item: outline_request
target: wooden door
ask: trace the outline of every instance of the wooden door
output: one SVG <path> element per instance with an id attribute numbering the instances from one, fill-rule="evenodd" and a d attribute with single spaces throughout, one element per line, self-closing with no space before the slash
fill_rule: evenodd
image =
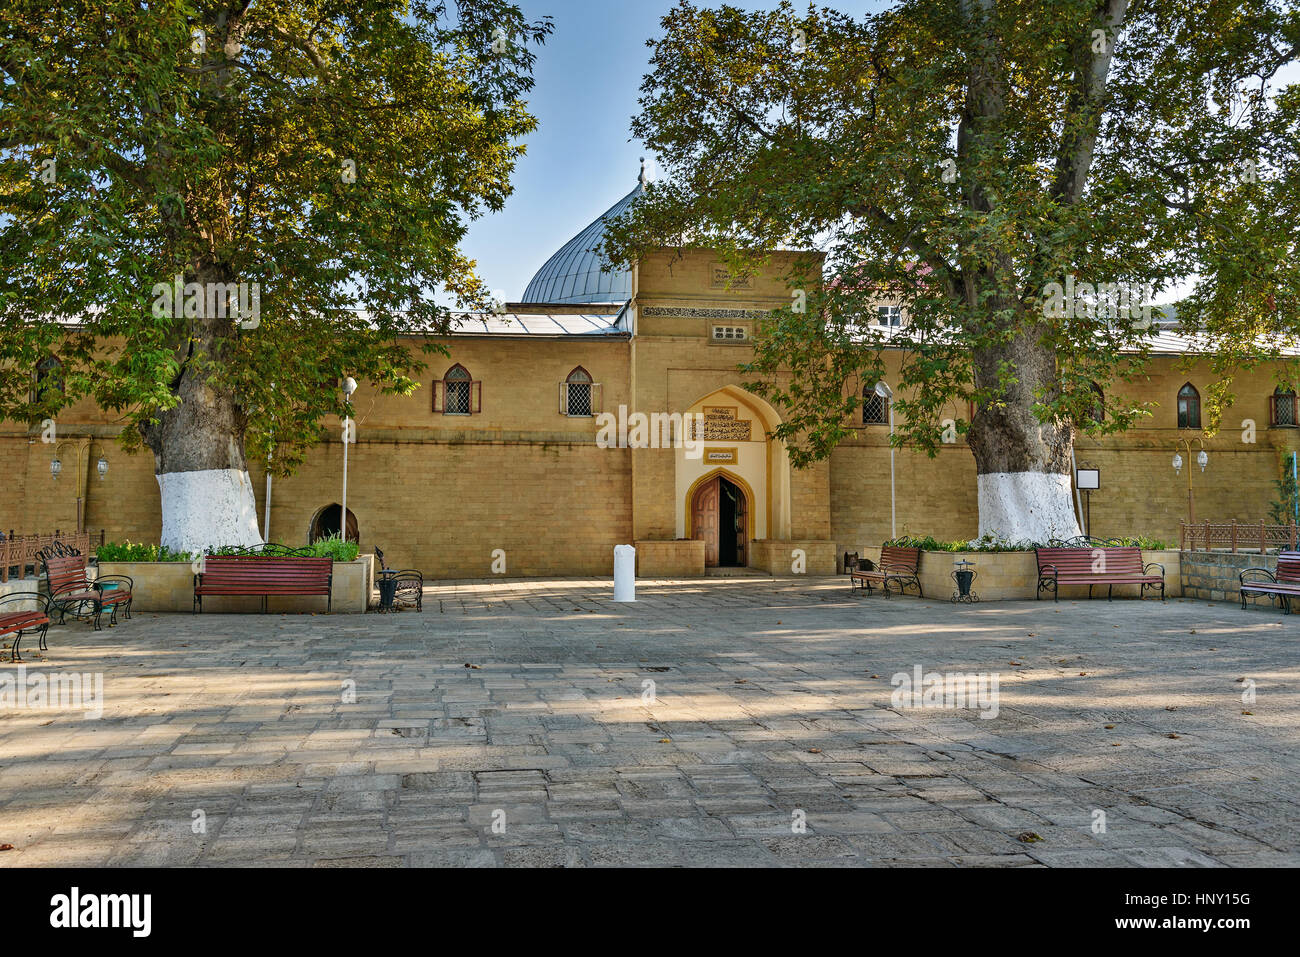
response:
<path id="1" fill-rule="evenodd" d="M 692 504 L 692 537 L 696 540 L 703 540 L 706 544 L 706 567 L 719 567 L 719 530 L 720 480 L 716 477 L 697 489 Z"/>
<path id="2" fill-rule="evenodd" d="M 743 490 L 738 486 L 733 486 L 735 497 L 735 524 L 736 562 L 738 566 L 743 567 L 747 566 L 747 556 L 746 552 L 748 536 L 747 499 Z"/>

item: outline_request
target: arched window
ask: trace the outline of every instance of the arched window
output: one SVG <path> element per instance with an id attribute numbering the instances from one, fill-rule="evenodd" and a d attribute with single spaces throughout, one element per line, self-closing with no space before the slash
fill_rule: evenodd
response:
<path id="1" fill-rule="evenodd" d="M 565 382 L 561 384 L 560 397 L 560 413 L 570 417 L 591 417 L 597 414 L 598 408 L 599 385 L 594 382 L 590 374 L 583 367 L 577 367 L 568 376 Z"/>
<path id="2" fill-rule="evenodd" d="M 1098 384 L 1094 382 L 1090 384 L 1093 400 L 1088 412 L 1089 418 L 1092 422 L 1100 424 L 1104 422 L 1105 414 L 1105 401 L 1104 392 Z"/>
<path id="3" fill-rule="evenodd" d="M 888 425 L 889 401 L 877 394 L 873 386 L 866 386 L 863 390 L 863 414 L 862 421 L 864 425 Z"/>
<path id="4" fill-rule="evenodd" d="M 58 358 L 53 356 L 48 356 L 37 363 L 35 375 L 35 386 L 33 394 L 33 402 L 40 402 L 52 397 L 51 393 L 61 393 L 64 388 L 62 369 L 62 364 Z"/>
<path id="5" fill-rule="evenodd" d="M 1271 425 L 1275 427 L 1296 427 L 1299 423 L 1297 417 L 1296 393 L 1290 389 L 1284 389 L 1279 385 L 1270 399 Z"/>
<path id="6" fill-rule="evenodd" d="M 1199 394 L 1195 387 L 1188 383 L 1179 389 L 1177 400 L 1177 424 L 1179 429 L 1201 429 L 1201 406 Z"/>
<path id="7" fill-rule="evenodd" d="M 473 380 L 471 374 L 461 364 L 456 364 L 447 371 L 442 379 L 434 384 L 434 413 L 440 412 L 445 415 L 473 415 L 481 412 L 481 383 Z"/>

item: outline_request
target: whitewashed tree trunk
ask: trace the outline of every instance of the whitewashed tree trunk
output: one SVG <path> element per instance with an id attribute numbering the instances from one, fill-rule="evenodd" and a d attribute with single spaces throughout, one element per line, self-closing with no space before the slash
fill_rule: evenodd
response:
<path id="1" fill-rule="evenodd" d="M 142 437 L 155 456 L 155 470 L 161 494 L 162 526 L 161 545 L 198 554 L 211 547 L 261 545 L 254 493 L 245 458 L 244 437 L 249 416 L 234 392 L 210 381 L 212 364 L 219 364 L 233 341 L 233 322 L 228 316 L 201 316 L 194 319 L 178 359 L 181 369 L 170 387 L 179 404 L 160 413 L 157 420 L 141 428 Z M 194 278 L 199 282 L 230 281 L 229 272 L 212 268 L 198 270 Z"/>
<path id="2" fill-rule="evenodd" d="M 161 496 L 162 526 L 161 544 L 174 550 L 202 554 L 206 548 L 230 545 L 247 547 L 261 543 L 255 498 L 249 472 L 232 469 L 211 469 L 187 472 L 174 472 L 157 475 Z"/>
<path id="3" fill-rule="evenodd" d="M 1071 496 L 1071 476 L 1038 472 L 983 474 L 978 475 L 979 536 L 1006 542 L 1032 542 L 1044 544 L 1054 539 L 1069 539 L 1081 534 Z"/>
<path id="4" fill-rule="evenodd" d="M 1004 342 L 976 349 L 973 357 L 976 387 L 999 393 L 998 401 L 985 403 L 976 411 L 968 440 L 976 459 L 979 513 L 979 536 L 1003 542 L 1031 542 L 1045 544 L 1054 539 L 1068 539 L 1082 534 L 1071 500 L 1071 453 L 1074 429 L 1068 421 L 1039 422 L 1034 410 L 1035 403 L 1055 399 L 1057 387 L 1056 353 L 1041 344 L 1041 331 L 1028 322 L 1025 328 Z M 1001 375 L 1007 368 L 1014 374 L 1009 383 Z"/>

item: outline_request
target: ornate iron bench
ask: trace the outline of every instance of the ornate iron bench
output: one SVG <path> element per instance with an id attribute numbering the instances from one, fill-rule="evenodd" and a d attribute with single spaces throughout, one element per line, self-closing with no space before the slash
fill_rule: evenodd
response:
<path id="1" fill-rule="evenodd" d="M 388 567 L 382 549 L 376 546 L 373 551 L 380 566 L 379 574 L 381 581 L 379 587 L 381 599 L 378 611 L 383 612 L 403 608 L 413 607 L 422 612 L 423 578 L 421 571 L 413 569 L 394 570 Z"/>
<path id="2" fill-rule="evenodd" d="M 882 547 L 880 562 L 875 569 L 866 569 L 859 567 L 850 572 L 851 589 L 858 587 L 864 588 L 870 595 L 873 584 L 880 584 L 887 599 L 890 594 L 890 584 L 896 585 L 901 596 L 907 587 L 916 587 L 919 597 L 924 597 L 919 575 L 920 549 L 895 546 L 887 544 Z"/>
<path id="3" fill-rule="evenodd" d="M 100 576 L 92 580 L 88 575 L 85 557 L 77 553 L 60 556 L 47 550 L 40 553 L 52 610 L 59 613 L 59 625 L 64 624 L 68 615 L 91 622 L 96 630 L 102 630 L 101 615 L 106 606 L 110 611 L 110 627 L 118 625 L 118 608 L 122 608 L 124 620 L 131 620 L 133 580 L 127 576 Z"/>
<path id="4" fill-rule="evenodd" d="M 422 611 L 423 581 L 422 573 L 413 569 L 399 570 L 395 577 L 396 587 L 394 598 L 394 607 L 415 607 L 417 611 Z"/>
<path id="5" fill-rule="evenodd" d="M 1158 563 L 1143 564 L 1140 547 L 1098 545 L 1094 547 L 1053 547 L 1036 549 L 1038 580 L 1036 598 L 1041 598 L 1042 590 L 1051 589 L 1055 601 L 1059 601 L 1059 585 L 1088 585 L 1090 599 L 1094 585 L 1108 584 L 1108 600 L 1113 600 L 1113 587 L 1117 584 L 1136 584 L 1141 586 L 1140 596 L 1145 597 L 1146 590 L 1159 588 L 1161 600 L 1165 598 L 1164 567 Z M 1150 573 L 1151 568 L 1159 569 L 1159 574 Z"/>
<path id="6" fill-rule="evenodd" d="M 262 609 L 266 612 L 268 598 L 274 596 L 320 596 L 328 598 L 327 611 L 332 611 L 332 559 L 312 557 L 284 557 L 276 550 L 269 553 L 275 557 L 260 557 L 255 553 L 209 555 L 204 559 L 203 570 L 194 576 L 194 613 L 202 613 L 203 596 L 253 596 L 262 598 Z"/>
<path id="7" fill-rule="evenodd" d="M 1291 597 L 1300 596 L 1300 552 L 1279 552 L 1276 572 L 1260 567 L 1245 568 L 1239 575 L 1239 592 L 1243 611 L 1247 606 L 1247 598 L 1269 597 L 1271 601 L 1276 599 L 1287 615 L 1291 614 Z M 1248 581 L 1248 575 L 1265 577 L 1254 577 Z"/>
<path id="8" fill-rule="evenodd" d="M 11 651 L 11 662 L 20 662 L 20 644 L 25 633 L 34 630 L 38 632 L 38 650 L 47 650 L 46 633 L 51 622 L 50 613 L 50 598 L 35 592 L 16 592 L 0 597 L 0 636 L 14 635 L 15 639 Z M 5 611 L 3 605 L 34 604 L 37 608 L 9 611 Z"/>

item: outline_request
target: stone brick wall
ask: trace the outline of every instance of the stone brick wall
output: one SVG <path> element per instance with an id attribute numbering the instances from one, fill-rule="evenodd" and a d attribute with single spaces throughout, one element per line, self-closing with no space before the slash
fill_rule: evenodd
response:
<path id="1" fill-rule="evenodd" d="M 639 540 L 634 543 L 636 550 L 636 575 L 643 578 L 677 578 L 702 576 L 705 572 L 705 542 L 701 540 L 654 541 Z"/>
<path id="2" fill-rule="evenodd" d="M 682 494 L 677 490 L 674 451 L 599 449 L 596 420 L 569 418 L 558 410 L 559 384 L 579 364 L 600 384 L 604 411 L 678 412 L 747 380 L 737 366 L 752 357 L 750 345 L 710 341 L 711 313 L 737 309 L 742 315 L 790 304 L 790 292 L 779 278 L 792 259 L 783 253 L 745 289 L 726 289 L 713 282 L 718 257 L 707 251 L 649 256 L 637 267 L 637 337 L 542 337 L 523 334 L 448 340 L 449 357 L 432 357 L 414 396 L 383 396 L 364 383 L 355 400 L 358 443 L 351 451 L 348 505 L 356 519 L 363 548 L 382 546 L 393 566 L 416 567 L 432 578 L 490 576 L 495 550 L 505 551 L 506 576 L 609 575 L 615 544 L 676 539 Z M 0 528 L 30 533 L 76 528 L 78 442 L 96 442 L 83 462 L 86 528 L 106 529 L 109 540 L 157 541 L 160 530 L 159 495 L 150 454 L 126 455 L 113 442 L 120 419 L 83 401 L 59 416 L 60 447 L 40 443 L 38 427 L 0 422 Z M 1092 533 L 1101 537 L 1141 534 L 1176 543 L 1179 523 L 1187 514 L 1187 471 L 1176 477 L 1170 464 L 1177 439 L 1198 434 L 1176 428 L 1176 391 L 1189 379 L 1206 398 L 1213 379 L 1204 362 L 1187 371 L 1176 356 L 1155 356 L 1144 374 L 1113 388 L 1151 406 L 1138 429 L 1102 440 L 1079 437 L 1077 460 L 1101 469 L 1101 489 L 1091 495 Z M 766 529 L 754 535 L 787 544 L 835 542 L 834 552 L 864 551 L 891 536 L 888 426 L 863 426 L 823 463 L 786 475 L 780 447 L 767 447 L 766 500 L 754 503 Z M 1210 468 L 1191 474 L 1199 517 L 1255 523 L 1267 515 L 1284 454 L 1300 445 L 1300 430 L 1268 427 L 1274 367 L 1239 371 L 1221 433 L 1206 441 Z M 963 437 L 931 457 L 907 447 L 896 450 L 898 532 L 950 540 L 973 538 L 978 530 L 975 464 Z M 294 545 L 306 543 L 313 516 L 341 499 L 342 450 L 337 423 L 330 423 L 328 437 L 293 477 L 275 482 L 269 538 Z M 458 362 L 482 385 L 482 414 L 455 417 L 433 412 L 432 384 Z M 260 462 L 249 466 L 262 516 L 266 483 Z M 887 353 L 885 379 L 898 386 L 899 356 Z M 65 467 L 58 483 L 50 478 L 49 464 L 56 451 Z M 104 482 L 93 471 L 101 452 L 111 464 Z M 953 406 L 948 416 L 965 419 L 967 410 Z"/>
<path id="3" fill-rule="evenodd" d="M 793 574 L 804 574 L 815 577 L 835 575 L 837 566 L 834 542 L 815 540 L 774 541 L 766 540 L 752 542 L 753 556 L 751 564 L 756 568 L 777 576 L 788 576 Z M 804 552 L 804 572 L 798 573 L 794 571 L 795 549 Z"/>
<path id="4" fill-rule="evenodd" d="M 1184 597 L 1215 601 L 1239 601 L 1239 574 L 1247 567 L 1261 567 L 1276 571 L 1277 557 L 1275 553 L 1270 554 L 1218 551 L 1184 551 L 1181 558 L 1181 577 Z"/>
<path id="5" fill-rule="evenodd" d="M 1077 462 L 1101 470 L 1101 488 L 1091 493 L 1091 533 L 1100 538 L 1142 535 L 1178 545 L 1179 523 L 1187 520 L 1189 467 L 1198 519 L 1219 522 L 1257 523 L 1267 517 L 1285 456 L 1300 446 L 1300 429 L 1269 427 L 1269 398 L 1274 388 L 1274 369 L 1266 365 L 1241 372 L 1233 383 L 1237 399 L 1225 412 L 1221 432 L 1203 440 L 1210 459 L 1204 474 L 1192 463 L 1176 474 L 1171 465 L 1178 440 L 1201 436 L 1199 431 L 1177 429 L 1176 392 L 1190 380 L 1205 400 L 1213 377 L 1202 362 L 1189 372 L 1180 368 L 1181 356 L 1154 356 L 1144 376 L 1116 386 L 1109 402 L 1123 396 L 1151 405 L 1150 414 L 1129 432 L 1097 440 L 1082 434 L 1076 441 Z M 953 445 L 941 446 L 935 459 L 906 446 L 895 451 L 898 534 L 932 535 L 940 540 L 961 541 L 979 533 L 975 462 L 963 436 Z M 887 425 L 863 426 L 833 452 L 830 462 L 831 534 L 842 550 L 857 551 L 890 538 L 890 463 Z M 886 355 L 886 380 L 897 380 L 897 358 Z M 965 418 L 968 412 L 953 408 L 948 414 Z"/>

